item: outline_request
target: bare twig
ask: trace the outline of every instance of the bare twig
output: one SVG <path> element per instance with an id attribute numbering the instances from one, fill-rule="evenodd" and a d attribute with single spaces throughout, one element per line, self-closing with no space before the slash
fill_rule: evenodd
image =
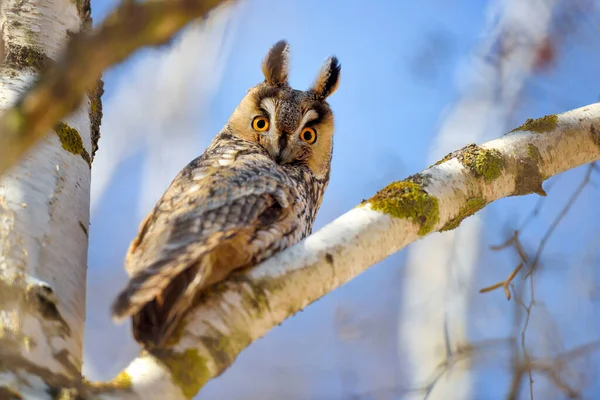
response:
<path id="1" fill-rule="evenodd" d="M 49 66 L 32 89 L 19 100 L 13 108 L 6 111 L 0 118 L 0 176 L 30 148 L 50 130 L 56 122 L 66 116 L 79 105 L 84 94 L 96 84 L 103 70 L 124 60 L 140 47 L 164 44 L 183 27 L 191 21 L 201 17 L 217 6 L 230 0 L 169 0 L 171 1 L 133 2 L 124 2 L 96 29 L 75 35 L 68 46 L 64 55 L 60 61 Z"/>
<path id="2" fill-rule="evenodd" d="M 507 300 L 511 300 L 511 296 L 509 286 L 523 265 L 521 262 L 513 271 L 506 280 L 502 281 L 490 286 L 481 289 L 479 292 L 482 293 L 490 292 L 503 286 Z"/>
<path id="3" fill-rule="evenodd" d="M 553 222 L 540 242 L 539 246 L 534 259 L 525 277 L 525 278 L 530 277 L 537 265 L 541 255 L 548 241 L 561 221 L 565 217 L 587 185 L 590 181 L 591 175 L 595 168 L 595 162 L 589 164 L 584 178 L 561 211 L 557 217 Z"/>
<path id="4" fill-rule="evenodd" d="M 596 341 L 584 344 L 558 355 L 554 360 L 550 361 L 536 360 L 522 366 L 522 369 L 530 371 L 534 370 L 544 374 L 551 380 L 554 385 L 565 393 L 570 398 L 581 398 L 580 390 L 575 389 L 562 378 L 561 373 L 567 363 L 575 359 L 580 358 L 600 349 L 600 340 L 596 340 Z"/>
<path id="5" fill-rule="evenodd" d="M 543 251 L 548 241 L 560 223 L 572 207 L 584 189 L 591 181 L 591 173 L 599 168 L 593 161 L 589 165 L 584 177 L 561 211 L 551 224 L 539 243 L 535 256 L 531 262 L 519 238 L 520 234 L 533 218 L 537 216 L 543 203 L 539 200 L 535 207 L 518 230 L 515 230 L 512 237 L 500 245 L 490 246 L 491 250 L 500 250 L 513 246 L 522 262 L 510 277 L 514 278 L 523 264 L 529 268 L 523 279 L 529 278 L 530 298 L 528 305 L 514 292 L 515 302 L 525 313 L 525 320 L 520 334 L 521 340 L 521 349 L 525 365 L 531 364 L 531 359 L 526 344 L 526 332 L 530 322 L 532 309 L 535 304 L 535 289 L 533 273 L 538 265 Z M 509 393 L 508 399 L 516 399 L 518 394 L 523 376 L 527 374 L 529 382 L 529 389 L 530 399 L 534 399 L 533 386 L 533 368 L 522 368 L 515 355 L 515 372 Z M 576 392 L 565 383 L 561 381 L 560 376 L 551 375 L 550 378 L 556 386 L 570 396 L 576 396 Z M 506 291 L 508 286 L 501 282 L 481 290 L 490 291 L 503 286 Z"/>

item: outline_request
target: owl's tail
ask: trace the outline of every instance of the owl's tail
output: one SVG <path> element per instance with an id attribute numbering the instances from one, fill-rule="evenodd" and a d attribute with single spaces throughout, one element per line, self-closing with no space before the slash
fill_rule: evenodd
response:
<path id="1" fill-rule="evenodd" d="M 208 272 L 209 266 L 200 264 L 189 268 L 178 275 L 165 289 L 163 293 L 142 307 L 132 318 L 133 335 L 135 340 L 147 347 L 162 347 L 173 335 L 186 313 L 190 309 L 202 283 Z"/>
<path id="2" fill-rule="evenodd" d="M 173 271 L 166 268 L 151 268 L 147 269 L 137 276 L 132 277 L 127 287 L 118 295 L 111 308 L 113 320 L 118 321 L 131 315 L 134 339 L 147 348 L 155 347 L 164 345 L 171 336 L 191 306 L 196 295 L 210 272 L 210 264 L 206 262 L 200 262 L 185 268 L 174 276 L 165 276 L 160 272 Z M 154 269 L 155 273 L 149 273 Z"/>

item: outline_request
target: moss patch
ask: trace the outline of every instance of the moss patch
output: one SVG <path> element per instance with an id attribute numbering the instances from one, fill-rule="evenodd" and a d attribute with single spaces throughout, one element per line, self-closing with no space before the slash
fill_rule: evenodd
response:
<path id="1" fill-rule="evenodd" d="M 596 128 L 592 123 L 590 126 L 590 133 L 593 141 L 596 146 L 600 147 L 600 129 Z"/>
<path id="2" fill-rule="evenodd" d="M 530 131 L 538 133 L 543 133 L 552 131 L 557 128 L 558 120 L 558 116 L 554 114 L 548 115 L 541 118 L 535 119 L 527 119 L 524 124 L 514 129 L 509 132 L 522 131 Z"/>
<path id="3" fill-rule="evenodd" d="M 451 159 L 455 158 L 462 164 L 474 173 L 476 177 L 482 177 L 487 181 L 492 181 L 498 178 L 501 174 L 504 167 L 504 160 L 501 153 L 495 149 L 485 149 L 474 144 L 470 144 L 454 152 L 450 153 L 434 164 L 434 166 L 441 164 Z"/>
<path id="4" fill-rule="evenodd" d="M 78 131 L 65 123 L 60 122 L 55 126 L 55 130 L 61 142 L 63 148 L 73 154 L 80 155 L 88 164 L 91 169 L 91 162 L 90 155 L 84 147 L 81 137 Z"/>
<path id="5" fill-rule="evenodd" d="M 546 193 L 541 185 L 545 179 L 540 170 L 540 164 L 544 162 L 538 148 L 532 144 L 528 144 L 526 150 L 526 157 L 518 162 L 517 169 L 514 195 L 524 195 L 534 193 L 542 196 L 546 196 Z"/>
<path id="6" fill-rule="evenodd" d="M 101 98 L 104 93 L 104 83 L 101 78 L 97 83 L 95 87 L 88 92 L 90 103 L 90 109 L 89 113 L 91 128 L 92 154 L 91 153 L 92 161 L 98 148 L 98 143 L 100 136 L 100 129 L 103 113 L 102 103 Z"/>
<path id="7" fill-rule="evenodd" d="M 117 389 L 126 390 L 131 388 L 132 383 L 129 374 L 124 371 L 122 371 L 112 380 L 108 382 L 108 386 Z"/>
<path id="8" fill-rule="evenodd" d="M 431 181 L 431 175 L 423 173 L 417 173 L 406 178 L 405 181 L 415 183 L 422 187 L 426 187 Z"/>
<path id="9" fill-rule="evenodd" d="M 251 342 L 249 335 L 241 330 L 234 328 L 228 336 L 223 335 L 218 332 L 215 332 L 215 336 L 203 336 L 199 339 L 209 351 L 211 356 L 212 361 L 216 364 L 217 370 L 221 372 L 233 364 L 238 354 L 248 346 Z"/>
<path id="10" fill-rule="evenodd" d="M 53 62 L 52 60 L 40 50 L 32 46 L 22 46 L 14 44 L 9 44 L 6 49 L 6 56 L 5 61 L 7 67 L 19 70 L 28 69 L 33 69 L 39 72 L 46 70 Z"/>
<path id="11" fill-rule="evenodd" d="M 171 371 L 174 383 L 178 385 L 182 390 L 184 394 L 188 399 L 192 399 L 198 392 L 203 385 L 207 382 L 210 376 L 210 372 L 207 365 L 207 361 L 204 357 L 200 356 L 197 350 L 189 349 L 182 353 L 178 353 L 168 350 L 157 350 L 157 352 L 153 352 L 158 359 L 162 361 L 167 368 Z"/>
<path id="12" fill-rule="evenodd" d="M 450 160 L 450 159 L 454 158 L 459 154 L 460 150 L 448 154 L 441 159 L 432 165 L 434 166 L 439 165 L 445 162 Z"/>
<path id="13" fill-rule="evenodd" d="M 103 392 L 107 390 L 130 390 L 132 387 L 132 383 L 130 375 L 124 371 L 121 371 L 116 377 L 109 381 L 101 382 L 91 382 L 84 378 L 82 380 L 83 383 L 94 392 L 98 390 Z"/>
<path id="14" fill-rule="evenodd" d="M 533 161 L 537 164 L 541 163 L 542 161 L 541 153 L 540 153 L 538 148 L 534 145 L 532 144 L 528 144 L 526 149 L 527 153 L 527 158 Z"/>
<path id="15" fill-rule="evenodd" d="M 461 164 L 470 170 L 476 177 L 485 179 L 488 182 L 496 179 L 501 175 L 504 168 L 504 160 L 501 153 L 496 149 L 485 149 L 474 144 L 471 144 L 460 150 L 459 150 L 455 156 Z"/>
<path id="16" fill-rule="evenodd" d="M 418 232 L 421 237 L 432 231 L 434 227 L 439 221 L 439 206 L 437 198 L 428 194 L 420 184 L 407 180 L 392 183 L 380 191 L 368 200 L 373 210 L 383 212 L 397 218 L 408 218 L 421 226 Z"/>
<path id="17" fill-rule="evenodd" d="M 472 215 L 483 208 L 487 205 L 487 201 L 483 198 L 479 197 L 468 199 L 464 206 L 460 208 L 459 213 L 455 217 L 450 220 L 439 230 L 440 232 L 445 231 L 452 230 L 456 228 L 460 225 L 463 220 Z"/>

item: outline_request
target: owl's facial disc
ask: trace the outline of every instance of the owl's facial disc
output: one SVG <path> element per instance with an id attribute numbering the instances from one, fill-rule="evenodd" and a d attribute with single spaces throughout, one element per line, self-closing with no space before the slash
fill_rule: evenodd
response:
<path id="1" fill-rule="evenodd" d="M 265 98 L 261 100 L 259 108 L 262 114 L 254 117 L 253 128 L 258 132 L 262 132 L 261 143 L 277 163 L 281 165 L 306 160 L 313 151 L 312 146 L 317 144 L 317 125 L 320 115 L 313 109 L 306 106 L 304 111 L 301 106 L 303 102 L 298 102 L 298 93 L 294 96 L 281 96 L 277 98 Z M 262 120 L 267 118 L 267 122 Z"/>
<path id="2" fill-rule="evenodd" d="M 227 125 L 228 131 L 240 138 L 258 144 L 266 150 L 271 158 L 280 165 L 303 165 L 309 168 L 316 177 L 326 178 L 329 173 L 332 149 L 334 128 L 332 111 L 326 101 L 320 99 L 312 90 L 306 91 L 295 90 L 288 86 L 282 87 L 275 87 L 269 84 L 261 83 L 250 90 L 230 118 Z"/>

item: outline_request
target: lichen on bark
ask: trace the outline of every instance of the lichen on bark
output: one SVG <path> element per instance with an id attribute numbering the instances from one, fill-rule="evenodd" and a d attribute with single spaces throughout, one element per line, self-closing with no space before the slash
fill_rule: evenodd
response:
<path id="1" fill-rule="evenodd" d="M 92 148 L 91 159 L 93 160 L 98 149 L 98 144 L 100 136 L 100 128 L 102 120 L 103 112 L 102 102 L 101 98 L 104 93 L 104 83 L 102 79 L 99 79 L 97 83 L 88 93 L 90 104 L 90 109 L 89 114 L 90 120 L 91 136 Z"/>
<path id="2" fill-rule="evenodd" d="M 402 181 L 394 182 L 381 190 L 367 201 L 373 210 L 385 213 L 397 218 L 408 218 L 420 226 L 418 233 L 422 236 L 427 234 L 432 231 L 435 226 L 439 221 L 439 206 L 437 198 L 428 194 L 421 184 L 408 180 Z"/>
<path id="3" fill-rule="evenodd" d="M 505 165 L 504 158 L 498 149 L 489 149 L 478 146 L 475 144 L 469 144 L 461 149 L 449 154 L 433 165 L 438 165 L 451 159 L 456 158 L 460 163 L 471 171 L 477 178 L 483 178 L 489 182 L 495 180 L 501 175 Z"/>
<path id="4" fill-rule="evenodd" d="M 558 120 L 558 116 L 554 114 L 535 119 L 528 118 L 525 123 L 509 132 L 522 131 L 530 131 L 538 133 L 543 133 L 552 131 L 557 128 Z"/>
<path id="5" fill-rule="evenodd" d="M 599 147 L 600 147 L 600 129 L 595 127 L 593 123 L 590 126 L 590 134 L 595 145 Z"/>
<path id="6" fill-rule="evenodd" d="M 182 391 L 186 398 L 191 399 L 195 396 L 203 385 L 207 382 L 211 375 L 207 365 L 207 360 L 199 354 L 197 350 L 193 349 L 188 349 L 181 353 L 165 349 L 153 351 L 153 353 L 168 369 L 172 375 L 173 381 Z"/>
<path id="7" fill-rule="evenodd" d="M 88 151 L 84 148 L 82 139 L 78 131 L 67 124 L 63 122 L 59 122 L 55 127 L 55 131 L 57 134 L 64 149 L 76 155 L 80 155 L 86 162 L 91 169 L 91 159 Z"/>
<path id="8" fill-rule="evenodd" d="M 543 161 L 543 159 L 538 148 L 532 144 L 528 144 L 526 148 L 526 157 L 517 160 L 517 168 L 515 180 L 515 188 L 514 195 L 524 195 L 534 193 L 542 196 L 546 196 L 546 193 L 541 185 L 545 179 L 541 172 L 540 165 Z"/>
<path id="9" fill-rule="evenodd" d="M 478 211 L 482 209 L 487 205 L 487 201 L 481 197 L 474 197 L 467 200 L 465 204 L 461 207 L 457 215 L 448 221 L 439 231 L 441 232 L 445 231 L 452 230 L 460 226 L 461 222 L 468 217 L 474 214 Z"/>
<path id="10" fill-rule="evenodd" d="M 50 58 L 42 51 L 33 46 L 23 46 L 12 43 L 9 43 L 6 48 L 5 65 L 10 68 L 18 70 L 28 69 L 32 69 L 38 72 L 46 70 L 54 61 Z"/>

